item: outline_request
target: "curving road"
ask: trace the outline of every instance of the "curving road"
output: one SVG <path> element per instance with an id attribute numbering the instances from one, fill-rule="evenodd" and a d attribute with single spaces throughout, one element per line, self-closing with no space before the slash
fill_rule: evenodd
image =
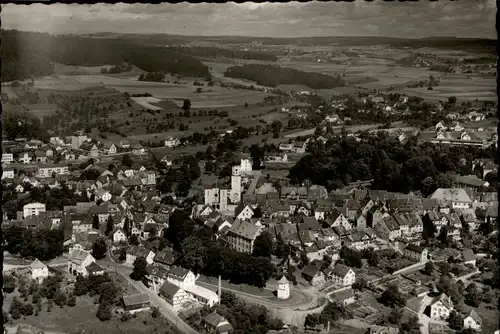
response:
<path id="1" fill-rule="evenodd" d="M 237 290 L 231 289 L 226 287 L 222 287 L 222 290 L 229 291 L 242 298 L 254 303 L 268 307 L 273 308 L 281 309 L 302 308 L 306 307 L 307 308 L 314 304 L 315 305 L 315 301 L 313 297 L 307 294 L 302 291 L 295 289 L 291 286 L 291 295 L 289 299 L 285 300 L 280 300 L 273 296 L 258 296 L 253 294 L 247 293 Z M 211 289 L 218 289 L 218 285 L 204 282 L 198 280 L 196 284 Z M 265 289 L 271 291 L 276 290 L 271 288 L 266 287 Z"/>

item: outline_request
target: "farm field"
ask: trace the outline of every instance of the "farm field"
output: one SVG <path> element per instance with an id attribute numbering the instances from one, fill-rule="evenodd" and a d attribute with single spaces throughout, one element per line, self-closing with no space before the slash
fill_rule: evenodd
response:
<path id="1" fill-rule="evenodd" d="M 11 87 L 4 85 L 2 85 L 2 93 L 5 93 L 9 99 L 17 99 L 18 97 L 17 95 Z"/>
<path id="2" fill-rule="evenodd" d="M 149 93 L 154 97 L 160 99 L 170 99 L 181 106 L 184 99 L 190 99 L 192 108 L 207 108 L 226 107 L 244 104 L 261 102 L 267 94 L 263 92 L 246 90 L 237 90 L 229 88 L 215 87 L 203 87 L 203 91 L 199 93 L 196 92 L 196 86 L 188 85 L 179 85 L 166 83 L 146 82 L 137 81 L 133 78 L 122 78 L 105 75 L 63 75 L 55 77 L 46 77 L 35 80 L 34 88 L 42 90 L 74 91 L 94 87 L 102 87 L 113 88 L 120 92 L 126 92 L 130 94 L 142 94 Z"/>
<path id="3" fill-rule="evenodd" d="M 451 96 L 455 96 L 459 100 L 496 100 L 496 77 L 487 78 L 476 76 L 470 76 L 459 74 L 451 74 L 441 78 L 440 85 L 430 91 L 425 88 L 410 88 L 402 89 L 402 92 L 419 96 L 432 100 L 444 100 Z"/>
<path id="4" fill-rule="evenodd" d="M 153 105 L 150 103 L 156 103 L 161 101 L 162 100 L 152 97 L 132 97 L 132 100 L 141 106 L 148 109 L 153 110 L 161 110 L 162 108 Z"/>

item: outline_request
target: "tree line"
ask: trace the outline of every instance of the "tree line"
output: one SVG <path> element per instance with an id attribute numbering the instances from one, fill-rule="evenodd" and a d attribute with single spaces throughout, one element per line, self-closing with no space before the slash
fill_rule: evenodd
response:
<path id="1" fill-rule="evenodd" d="M 46 228 L 34 229 L 27 228 L 20 226 L 9 226 L 3 228 L 4 240 L 4 249 L 8 251 L 11 254 L 18 254 L 25 258 L 38 259 L 42 261 L 49 261 L 63 254 L 64 246 L 64 234 L 62 229 L 44 229 Z"/>
<path id="2" fill-rule="evenodd" d="M 346 85 L 344 81 L 340 76 L 333 76 L 312 72 L 306 72 L 294 69 L 272 65 L 248 64 L 239 66 L 234 66 L 230 67 L 225 71 L 224 76 L 234 78 L 241 78 L 253 81 L 260 85 L 274 87 L 287 84 L 292 85 L 303 85 L 315 89 L 329 89 Z"/>

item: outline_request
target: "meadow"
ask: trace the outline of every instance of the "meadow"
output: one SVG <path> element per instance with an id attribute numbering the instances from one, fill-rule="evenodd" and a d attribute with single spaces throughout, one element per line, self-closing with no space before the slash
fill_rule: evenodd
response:
<path id="1" fill-rule="evenodd" d="M 42 90 L 69 91 L 75 91 L 92 87 L 102 87 L 113 88 L 120 92 L 126 92 L 130 94 L 143 94 L 148 93 L 158 99 L 171 99 L 177 104 L 181 106 L 184 99 L 190 99 L 192 108 L 207 108 L 226 107 L 240 105 L 246 103 L 254 103 L 261 102 L 267 94 L 263 92 L 246 90 L 238 90 L 230 88 L 203 86 L 201 92 L 196 91 L 197 86 L 193 86 L 192 83 L 184 84 L 176 84 L 138 81 L 136 78 L 125 78 L 115 77 L 108 75 L 94 74 L 96 75 L 64 75 L 40 78 L 35 81 L 34 88 Z M 143 105 L 146 100 L 139 99 Z"/>

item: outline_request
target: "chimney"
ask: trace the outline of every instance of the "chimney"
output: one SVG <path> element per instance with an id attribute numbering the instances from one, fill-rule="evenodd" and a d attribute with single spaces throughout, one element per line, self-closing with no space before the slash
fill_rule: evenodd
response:
<path id="1" fill-rule="evenodd" d="M 219 275 L 218 282 L 218 291 L 219 305 L 221 302 L 221 275 Z"/>

